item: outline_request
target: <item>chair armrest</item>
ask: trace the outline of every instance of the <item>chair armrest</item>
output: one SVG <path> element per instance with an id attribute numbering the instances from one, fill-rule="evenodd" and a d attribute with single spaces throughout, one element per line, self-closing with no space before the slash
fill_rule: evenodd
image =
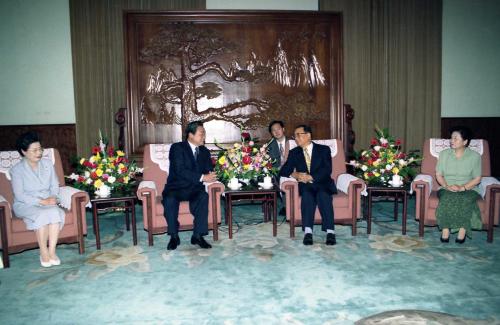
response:
<path id="1" fill-rule="evenodd" d="M 478 186 L 480 191 L 480 195 L 481 195 L 484 200 L 486 196 L 493 188 L 500 188 L 500 181 L 493 177 L 482 177 L 481 180 L 480 184 Z"/>
<path id="2" fill-rule="evenodd" d="M 336 185 L 338 190 L 346 194 L 349 194 L 349 190 L 353 191 L 354 185 L 355 184 L 361 184 L 361 195 L 367 196 L 366 195 L 368 194 L 366 190 L 366 183 L 361 179 L 350 174 L 344 173 L 345 174 L 340 174 L 337 179 Z"/>
<path id="3" fill-rule="evenodd" d="M 157 196 L 157 192 L 156 185 L 154 181 L 141 181 L 138 187 L 137 194 L 137 196 L 139 199 L 144 201 L 146 198 L 145 194 L 147 193 L 147 194 L 151 195 L 152 198 L 155 198 Z"/>
<path id="4" fill-rule="evenodd" d="M 410 194 L 413 194 L 413 191 L 417 192 L 420 191 L 420 188 L 422 185 L 427 192 L 427 197 L 429 197 L 431 193 L 433 186 L 433 179 L 431 175 L 424 174 L 420 174 L 415 177 L 415 178 L 411 184 L 410 189 Z"/>
<path id="5" fill-rule="evenodd" d="M 213 189 L 218 188 L 220 189 L 219 193 L 223 193 L 225 189 L 225 188 L 224 184 L 219 181 L 214 181 L 216 182 L 209 182 L 211 183 L 205 182 L 203 182 L 206 191 L 210 196 L 212 188 Z"/>
<path id="6" fill-rule="evenodd" d="M 82 198 L 82 204 L 85 206 L 89 201 L 89 197 L 87 192 L 68 186 L 63 186 L 59 188 L 59 195 L 58 197 L 60 206 L 68 210 L 72 210 L 77 205 L 77 199 Z"/>

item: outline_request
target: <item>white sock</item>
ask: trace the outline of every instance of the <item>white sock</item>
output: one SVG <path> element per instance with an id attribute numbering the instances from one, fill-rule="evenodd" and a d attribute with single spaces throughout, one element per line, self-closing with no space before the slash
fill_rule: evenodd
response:
<path id="1" fill-rule="evenodd" d="M 327 229 L 327 233 L 330 233 L 335 234 L 335 231 L 331 229 Z"/>
<path id="2" fill-rule="evenodd" d="M 309 233 L 312 234 L 312 228 L 308 227 L 305 227 L 304 231 L 306 235 L 307 234 Z"/>

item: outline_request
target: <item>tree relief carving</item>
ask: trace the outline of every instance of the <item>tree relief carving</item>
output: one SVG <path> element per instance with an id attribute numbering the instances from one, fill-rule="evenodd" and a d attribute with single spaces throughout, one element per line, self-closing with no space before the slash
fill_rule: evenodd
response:
<path id="1" fill-rule="evenodd" d="M 280 119 L 286 122 L 313 120 L 325 120 L 329 118 L 328 111 L 321 111 L 315 101 L 314 93 L 316 88 L 327 86 L 328 82 L 313 48 L 309 48 L 306 55 L 293 46 L 302 42 L 326 38 L 325 34 L 305 32 L 294 38 L 294 33 L 282 32 L 270 57 L 261 57 L 256 50 L 251 49 L 245 54 L 238 44 L 212 29 L 191 24 L 168 24 L 162 26 L 159 30 L 139 51 L 139 60 L 150 66 L 151 72 L 147 79 L 139 108 L 141 124 L 186 125 L 189 121 L 198 120 L 203 122 L 216 121 L 225 121 L 240 127 L 254 129 L 266 127 L 271 119 Z M 245 99 L 238 96 L 227 96 L 226 92 L 232 91 L 249 95 Z M 215 101 L 220 104 L 199 107 L 199 102 L 212 103 Z M 277 91 L 253 91 L 256 89 L 274 89 Z M 228 61 L 223 59 L 228 57 L 233 57 Z M 240 60 L 238 56 L 248 58 Z M 225 67 L 223 62 L 230 62 Z M 291 48 L 285 48 L 284 44 Z"/>

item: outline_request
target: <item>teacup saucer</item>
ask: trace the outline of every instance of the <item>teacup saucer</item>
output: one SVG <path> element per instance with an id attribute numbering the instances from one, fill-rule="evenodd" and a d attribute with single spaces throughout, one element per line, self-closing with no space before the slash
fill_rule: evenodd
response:
<path id="1" fill-rule="evenodd" d="M 236 187 L 230 186 L 228 183 L 227 187 L 232 190 L 237 190 L 241 188 L 242 186 L 241 182 L 240 184 L 239 182 Z"/>
<path id="2" fill-rule="evenodd" d="M 403 183 L 401 183 L 394 185 L 392 181 L 390 181 L 388 182 L 390 187 L 401 187 L 405 184 Z"/>
<path id="3" fill-rule="evenodd" d="M 258 184 L 261 188 L 266 189 L 270 189 L 275 185 L 271 183 L 272 184 L 267 184 L 260 182 Z"/>

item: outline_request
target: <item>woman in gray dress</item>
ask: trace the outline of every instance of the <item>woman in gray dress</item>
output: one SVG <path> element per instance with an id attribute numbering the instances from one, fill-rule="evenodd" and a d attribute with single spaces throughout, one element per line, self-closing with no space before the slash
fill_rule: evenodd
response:
<path id="1" fill-rule="evenodd" d="M 65 213 L 57 204 L 57 197 L 59 193 L 59 185 L 57 177 L 52 161 L 42 158 L 43 150 L 38 135 L 34 132 L 29 132 L 22 135 L 17 139 L 16 146 L 23 159 L 11 168 L 10 172 L 12 180 L 12 187 L 14 195 L 14 200 L 13 209 L 16 216 L 23 219 L 26 225 L 28 230 L 34 230 L 37 238 L 40 250 L 40 262 L 43 267 L 49 267 L 53 265 L 60 265 L 61 261 L 56 254 L 56 249 L 59 233 L 64 224 L 65 217 Z"/>

